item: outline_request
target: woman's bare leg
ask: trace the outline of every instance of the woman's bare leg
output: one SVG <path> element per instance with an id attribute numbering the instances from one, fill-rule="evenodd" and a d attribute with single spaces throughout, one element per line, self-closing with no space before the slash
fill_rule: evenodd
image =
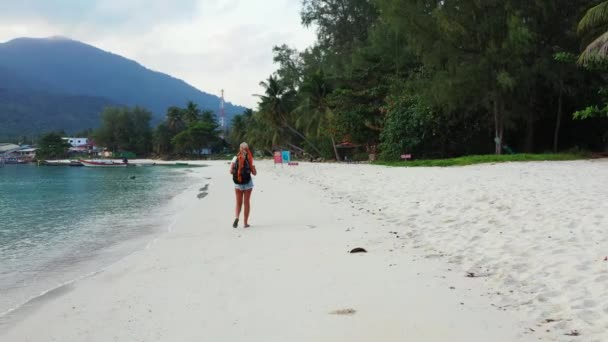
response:
<path id="1" fill-rule="evenodd" d="M 245 227 L 248 227 L 248 221 L 250 210 L 250 198 L 252 193 L 252 189 L 244 191 L 244 223 Z"/>
<path id="2" fill-rule="evenodd" d="M 244 192 L 240 190 L 236 189 L 235 190 L 236 199 L 235 218 L 235 222 L 238 221 L 240 215 L 243 202 L 243 198 Z"/>

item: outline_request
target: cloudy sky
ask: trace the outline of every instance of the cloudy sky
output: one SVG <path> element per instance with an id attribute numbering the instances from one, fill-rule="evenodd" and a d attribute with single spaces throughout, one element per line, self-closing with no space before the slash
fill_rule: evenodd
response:
<path id="1" fill-rule="evenodd" d="M 206 92 L 219 94 L 220 89 L 225 89 L 227 101 L 254 108 L 256 101 L 252 94 L 262 92 L 257 84 L 276 69 L 272 62 L 272 47 L 284 43 L 302 50 L 314 42 L 314 30 L 301 27 L 299 14 L 302 0 L 0 0 L 0 43 L 19 37 L 36 37 L 63 36 L 76 39 L 134 60 L 149 68 L 175 76 Z"/>

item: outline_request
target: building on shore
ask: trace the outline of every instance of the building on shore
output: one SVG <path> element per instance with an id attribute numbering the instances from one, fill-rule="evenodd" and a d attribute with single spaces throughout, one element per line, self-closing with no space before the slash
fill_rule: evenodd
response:
<path id="1" fill-rule="evenodd" d="M 36 155 L 37 148 L 28 147 L 15 151 L 10 154 L 14 156 L 21 159 L 25 159 L 31 161 L 35 159 Z"/>
<path id="2" fill-rule="evenodd" d="M 62 137 L 63 140 L 70 144 L 68 151 L 69 156 L 87 156 L 91 157 L 100 155 L 102 150 L 98 147 L 92 139 L 79 137 Z"/>
<path id="3" fill-rule="evenodd" d="M 19 164 L 31 162 L 35 159 L 36 153 L 37 148 L 34 148 L 28 145 L 19 145 L 8 143 L 0 143 L 0 158 L 2 163 L 10 164 L 11 163 Z"/>
<path id="4" fill-rule="evenodd" d="M 76 137 L 63 137 L 62 139 L 68 143 L 73 147 L 79 147 L 89 145 L 89 140 L 88 138 Z"/>
<path id="5" fill-rule="evenodd" d="M 22 148 L 18 145 L 10 143 L 0 143 L 0 155 L 3 155 L 8 154 L 14 151 L 21 149 Z"/>

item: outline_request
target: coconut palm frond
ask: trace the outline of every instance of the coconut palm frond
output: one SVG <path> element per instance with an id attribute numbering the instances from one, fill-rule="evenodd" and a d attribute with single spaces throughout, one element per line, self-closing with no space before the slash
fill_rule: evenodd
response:
<path id="1" fill-rule="evenodd" d="M 588 10 L 584 17 L 580 21 L 578 26 L 578 30 L 579 34 L 584 34 L 589 32 L 595 29 L 608 23 L 608 1 L 604 1 L 598 5 Z"/>
<path id="2" fill-rule="evenodd" d="M 578 64 L 587 65 L 608 58 L 608 32 L 606 32 L 603 34 L 586 47 L 586 48 L 582 53 L 578 60 Z"/>

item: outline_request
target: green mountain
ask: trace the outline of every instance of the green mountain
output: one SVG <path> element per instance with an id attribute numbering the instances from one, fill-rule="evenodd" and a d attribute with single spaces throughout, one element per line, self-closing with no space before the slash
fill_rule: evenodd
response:
<path id="1" fill-rule="evenodd" d="M 98 126 L 100 113 L 107 105 L 116 105 L 141 106 L 152 111 L 155 123 L 163 119 L 167 108 L 171 106 L 184 106 L 187 101 L 193 101 L 203 109 L 218 111 L 220 99 L 216 96 L 200 91 L 183 81 L 162 73 L 150 70 L 136 62 L 80 42 L 64 38 L 33 39 L 29 38 L 19 38 L 0 45 L 0 136 L 28 134 L 57 129 L 64 129 L 69 132 Z M 245 108 L 229 103 L 225 103 L 227 123 L 233 115 L 241 113 Z"/>

